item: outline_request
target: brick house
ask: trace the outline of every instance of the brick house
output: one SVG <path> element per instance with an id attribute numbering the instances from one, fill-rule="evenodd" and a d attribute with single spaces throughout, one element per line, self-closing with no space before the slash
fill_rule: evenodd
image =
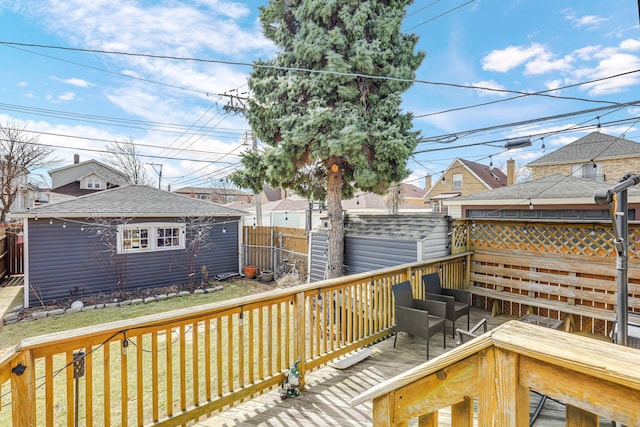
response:
<path id="1" fill-rule="evenodd" d="M 527 164 L 532 173 L 532 179 L 536 179 L 557 174 L 606 182 L 615 183 L 628 172 L 636 173 L 640 172 L 640 144 L 636 142 L 619 137 L 615 137 L 598 132 L 593 132 L 571 143 L 533 161 Z"/>

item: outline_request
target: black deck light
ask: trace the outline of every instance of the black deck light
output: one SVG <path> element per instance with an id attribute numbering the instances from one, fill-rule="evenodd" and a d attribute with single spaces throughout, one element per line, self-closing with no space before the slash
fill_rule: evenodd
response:
<path id="1" fill-rule="evenodd" d="M 527 147 L 532 145 L 532 143 L 530 137 L 526 137 L 526 138 L 515 139 L 511 140 L 507 140 L 505 143 L 504 148 L 508 150 L 518 148 Z"/>
<path id="2" fill-rule="evenodd" d="M 614 187 L 606 190 L 599 190 L 595 192 L 594 197 L 595 203 L 601 205 L 609 205 L 611 209 L 611 217 L 614 235 L 614 244 L 617 254 L 617 260 L 616 264 L 617 270 L 617 310 L 616 321 L 618 327 L 616 337 L 616 343 L 626 346 L 628 345 L 628 214 L 628 202 L 627 189 L 640 183 L 640 175 L 625 174 Z"/>

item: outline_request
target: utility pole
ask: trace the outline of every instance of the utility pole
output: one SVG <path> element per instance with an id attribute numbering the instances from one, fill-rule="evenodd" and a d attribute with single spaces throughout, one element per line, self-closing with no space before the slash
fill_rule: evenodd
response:
<path id="1" fill-rule="evenodd" d="M 158 175 L 158 189 L 161 189 L 162 169 L 163 165 L 162 164 L 148 163 L 146 164 L 151 165 L 154 170 Z M 159 170 L 156 169 L 156 167 L 159 167 Z"/>
<path id="2" fill-rule="evenodd" d="M 248 98 L 240 96 L 237 90 L 234 90 L 235 93 L 226 93 L 223 95 L 229 97 L 229 101 L 223 108 L 224 111 L 236 114 L 245 114 L 247 109 L 243 101 L 247 101 Z M 256 221 L 258 226 L 262 225 L 261 193 L 256 193 L 254 198 L 256 206 Z M 258 148 L 257 143 L 257 139 L 253 131 L 251 131 L 247 134 L 251 139 L 253 152 L 257 152 Z"/>

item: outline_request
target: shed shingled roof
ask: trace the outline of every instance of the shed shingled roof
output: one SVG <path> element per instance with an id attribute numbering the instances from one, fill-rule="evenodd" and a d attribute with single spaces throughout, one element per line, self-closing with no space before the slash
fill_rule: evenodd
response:
<path id="1" fill-rule="evenodd" d="M 417 241 L 426 239 L 431 233 L 435 227 L 442 223 L 443 219 L 443 214 L 401 214 L 397 215 L 355 214 L 348 214 L 345 218 L 345 235 L 355 237 L 370 237 L 382 239 L 410 240 Z"/>
<path id="2" fill-rule="evenodd" d="M 593 132 L 581 138 L 527 164 L 527 166 L 538 166 L 568 163 L 581 163 L 606 159 L 616 158 L 635 157 L 640 156 L 640 143 L 629 140 L 619 137 L 612 136 L 598 132 Z"/>
<path id="3" fill-rule="evenodd" d="M 121 187 L 101 191 L 73 199 L 31 209 L 27 212 L 19 212 L 11 215 L 17 217 L 38 215 L 42 217 L 166 217 L 221 216 L 244 216 L 246 212 L 231 208 L 218 204 L 200 200 L 143 185 L 128 185 Z"/>

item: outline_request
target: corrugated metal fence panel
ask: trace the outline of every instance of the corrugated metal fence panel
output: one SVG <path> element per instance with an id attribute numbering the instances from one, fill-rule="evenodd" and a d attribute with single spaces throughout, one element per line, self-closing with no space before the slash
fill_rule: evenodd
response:
<path id="1" fill-rule="evenodd" d="M 96 232 L 81 228 L 81 224 L 68 221 L 63 228 L 63 221 L 57 219 L 50 225 L 48 220 L 39 221 L 30 220 L 28 241 L 29 261 L 30 299 L 32 305 L 53 300 L 63 300 L 101 292 L 106 293 L 121 290 L 129 290 L 178 285 L 187 285 L 192 281 L 199 283 L 202 277 L 201 269 L 204 264 L 210 277 L 220 273 L 238 271 L 238 222 L 214 225 L 208 237 L 195 253 L 188 250 L 174 250 L 112 255 L 109 247 Z M 137 222 L 177 222 L 174 218 L 154 218 L 153 221 L 146 220 Z"/>
<path id="2" fill-rule="evenodd" d="M 450 236 L 448 236 L 449 229 L 447 221 L 443 219 L 435 228 L 433 228 L 429 235 L 422 243 L 422 256 L 421 260 L 426 260 L 450 255 Z"/>
<path id="3" fill-rule="evenodd" d="M 350 274 L 369 271 L 417 261 L 417 241 L 389 240 L 385 239 L 365 238 L 350 236 L 345 239 L 345 253 L 344 262 L 350 271 L 346 272 Z"/>
<path id="4" fill-rule="evenodd" d="M 327 261 L 328 237 L 327 233 L 323 231 L 312 231 L 310 234 L 310 240 L 309 273 L 311 282 L 319 281 L 324 279 Z"/>

